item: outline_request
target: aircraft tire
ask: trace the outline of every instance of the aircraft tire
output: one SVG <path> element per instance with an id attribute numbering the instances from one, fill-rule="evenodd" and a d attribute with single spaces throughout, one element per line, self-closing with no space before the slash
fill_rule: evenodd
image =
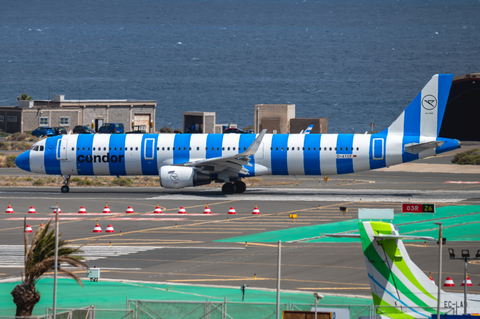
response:
<path id="1" fill-rule="evenodd" d="M 235 185 L 231 183 L 225 183 L 222 187 L 222 192 L 225 194 L 231 194 L 235 193 L 236 189 Z"/>
<path id="2" fill-rule="evenodd" d="M 68 193 L 69 191 L 69 186 L 65 185 L 61 187 L 61 192 L 64 193 Z"/>
<path id="3" fill-rule="evenodd" d="M 244 193 L 246 189 L 246 184 L 242 181 L 235 181 L 234 184 L 235 188 L 235 192 L 238 193 Z"/>

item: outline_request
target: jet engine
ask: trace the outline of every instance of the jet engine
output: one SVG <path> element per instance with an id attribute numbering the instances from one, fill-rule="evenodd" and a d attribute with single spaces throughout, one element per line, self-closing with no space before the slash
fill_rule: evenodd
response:
<path id="1" fill-rule="evenodd" d="M 210 175 L 201 173 L 195 168 L 190 167 L 176 166 L 162 166 L 160 169 L 160 174 L 159 174 L 161 186 L 165 188 L 179 188 L 208 184 L 212 181 Z"/>

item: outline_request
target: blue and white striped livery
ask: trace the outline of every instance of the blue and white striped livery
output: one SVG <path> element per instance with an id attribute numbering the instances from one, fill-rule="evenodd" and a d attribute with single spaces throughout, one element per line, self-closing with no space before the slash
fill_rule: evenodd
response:
<path id="1" fill-rule="evenodd" d="M 225 182 L 222 189 L 224 193 L 243 193 L 246 188 L 241 179 L 252 176 L 271 175 L 326 175 L 345 174 L 375 169 L 411 161 L 458 148 L 461 144 L 456 140 L 438 137 L 452 81 L 454 75 L 435 75 L 411 103 L 389 128 L 376 134 L 268 134 L 264 131 L 257 135 L 251 134 L 122 134 L 68 135 L 51 137 L 36 143 L 30 150 L 19 155 L 15 165 L 27 171 L 44 174 L 62 175 L 66 181 L 61 192 L 68 192 L 68 181 L 71 175 L 158 175 L 162 186 L 168 188 L 179 188 L 207 184 L 213 181 Z"/>

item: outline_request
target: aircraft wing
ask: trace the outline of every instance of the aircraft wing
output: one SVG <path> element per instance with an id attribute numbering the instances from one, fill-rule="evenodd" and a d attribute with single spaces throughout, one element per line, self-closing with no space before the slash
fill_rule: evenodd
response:
<path id="1" fill-rule="evenodd" d="M 257 151 L 260 145 L 267 130 L 265 128 L 251 144 L 246 151 L 233 155 L 206 159 L 177 164 L 177 166 L 198 167 L 204 168 L 205 167 L 214 167 L 213 171 L 218 171 L 224 170 L 230 168 L 238 171 L 243 174 L 248 175 L 248 171 L 242 165 L 252 166 L 249 162 L 250 156 L 254 155 Z M 221 167 L 218 169 L 214 168 L 216 167 Z"/>
<path id="2" fill-rule="evenodd" d="M 413 154 L 417 154 L 428 149 L 438 148 L 442 146 L 444 143 L 443 141 L 430 141 L 432 142 L 420 143 L 413 143 L 407 144 L 404 146 L 405 152 Z"/>

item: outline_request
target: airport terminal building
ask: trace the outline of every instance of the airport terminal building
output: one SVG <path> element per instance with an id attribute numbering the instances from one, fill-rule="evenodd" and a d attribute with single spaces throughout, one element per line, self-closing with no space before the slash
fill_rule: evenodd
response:
<path id="1" fill-rule="evenodd" d="M 65 100 L 63 95 L 55 95 L 54 100 L 31 100 L 19 101 L 19 106 L 0 106 L 0 130 L 8 133 L 32 131 L 40 126 L 59 127 L 64 127 L 68 132 L 78 125 L 87 125 L 97 130 L 104 123 L 123 123 L 125 127 L 126 132 L 132 131 L 134 126 L 139 126 L 144 127 L 146 132 L 155 132 L 155 120 L 157 101 L 123 100 Z"/>

